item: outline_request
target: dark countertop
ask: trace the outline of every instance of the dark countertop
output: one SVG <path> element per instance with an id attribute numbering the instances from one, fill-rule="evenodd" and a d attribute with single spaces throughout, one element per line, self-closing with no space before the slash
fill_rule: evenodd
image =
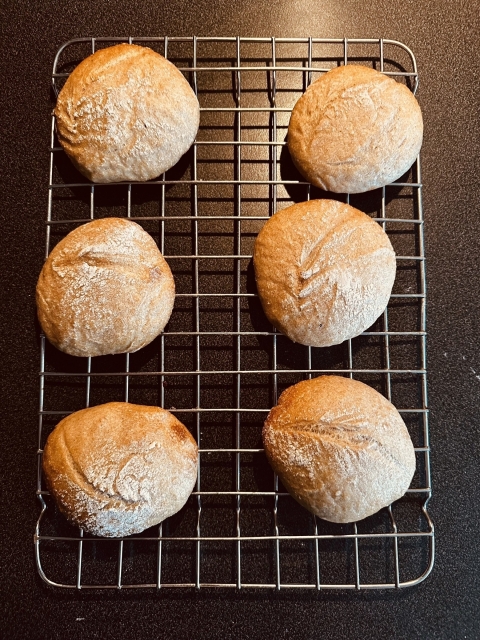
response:
<path id="1" fill-rule="evenodd" d="M 2 318 L 2 516 L 0 521 L 1 555 L 2 625 L 6 638 L 123 637 L 252 638 L 256 637 L 301 638 L 480 638 L 478 559 L 478 530 L 480 514 L 477 492 L 480 476 L 478 459 L 480 426 L 479 263 L 478 166 L 480 142 L 478 123 L 479 12 L 476 2 L 383 2 L 286 2 L 254 3 L 249 0 L 188 3 L 176 0 L 164 5 L 154 2 L 126 3 L 100 0 L 94 3 L 4 3 L 2 10 L 3 51 L 1 104 L 3 117 L 2 176 L 3 311 Z M 167 35 L 315 36 L 330 37 L 384 37 L 404 41 L 416 54 L 421 80 L 418 97 L 424 113 L 425 137 L 422 153 L 428 294 L 428 370 L 433 498 L 429 509 L 436 527 L 437 553 L 433 574 L 420 586 L 398 592 L 237 592 L 228 590 L 84 593 L 60 591 L 45 587 L 35 572 L 32 538 L 39 507 L 34 494 L 38 399 L 38 332 L 35 325 L 34 288 L 43 261 L 47 196 L 49 128 L 52 105 L 49 84 L 52 60 L 60 44 L 74 37 L 100 35 Z"/>

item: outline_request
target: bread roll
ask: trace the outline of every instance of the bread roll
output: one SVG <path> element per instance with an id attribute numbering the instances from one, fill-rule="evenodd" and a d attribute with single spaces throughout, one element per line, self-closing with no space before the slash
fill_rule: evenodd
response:
<path id="1" fill-rule="evenodd" d="M 406 86 L 371 68 L 351 64 L 333 69 L 314 82 L 297 102 L 292 112 L 288 132 L 288 146 L 293 162 L 306 179 L 321 189 L 343 193 L 358 193 L 368 191 L 388 184 L 402 176 L 414 162 L 421 148 L 423 132 L 422 114 L 416 98 Z"/>
<path id="2" fill-rule="evenodd" d="M 199 126 L 199 106 L 197 98 L 181 72 L 171 63 L 149 48 L 128 44 L 119 44 L 96 52 L 81 62 L 70 75 L 59 95 L 55 111 L 58 138 L 65 151 L 77 168 L 92 181 L 102 183 L 125 181 L 144 181 L 157 177 L 174 165 L 193 143 Z"/>
<path id="3" fill-rule="evenodd" d="M 415 470 L 415 451 L 405 424 L 394 406 L 374 389 L 358 381 L 336 376 L 323 376 L 298 383 L 283 392 L 276 407 L 269 413 L 263 429 L 263 439 L 267 458 L 289 492 L 301 505 L 316 515 L 331 522 L 346 523 L 363 519 L 398 499 L 407 491 Z"/>
<path id="4" fill-rule="evenodd" d="M 167 411 L 160 408 L 119 402 L 113 402 L 78 411 L 63 419 L 49 436 L 43 454 L 43 468 L 47 484 L 60 510 L 70 522 L 95 535 L 110 537 L 118 537 L 138 533 L 161 522 L 181 509 L 191 493 L 196 482 L 198 449 L 195 441 L 185 426 Z"/>
<path id="5" fill-rule="evenodd" d="M 277 213 L 264 225 L 255 242 L 253 259 L 258 291 L 264 311 L 271 323 L 292 340 L 301 344 L 320 347 L 338 344 L 363 332 L 378 318 L 387 305 L 395 278 L 396 266 L 394 251 L 387 236 L 380 226 L 365 214 L 346 204 L 329 200 L 315 200 L 294 205 Z"/>
<path id="6" fill-rule="evenodd" d="M 70 233 L 54 248 L 44 265 L 38 281 L 36 293 L 38 317 L 42 328 L 49 340 L 60 350 L 75 356 L 94 356 L 137 351 L 159 335 L 170 318 L 174 303 L 175 287 L 170 269 L 151 236 L 137 224 L 127 219 L 110 218 L 93 221 L 77 228 Z"/>

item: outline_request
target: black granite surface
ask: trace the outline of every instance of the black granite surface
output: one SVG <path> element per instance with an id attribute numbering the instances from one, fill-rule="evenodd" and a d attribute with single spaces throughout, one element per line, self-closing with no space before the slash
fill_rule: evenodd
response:
<path id="1" fill-rule="evenodd" d="M 1 628 L 7 638 L 138 638 L 186 637 L 191 638 L 413 638 L 472 639 L 480 637 L 478 569 L 480 513 L 477 492 L 480 476 L 478 457 L 480 424 L 479 269 L 478 163 L 480 143 L 478 125 L 479 3 L 424 2 L 280 2 L 258 3 L 247 1 L 186 3 L 182 1 L 125 3 L 113 1 L 105 2 L 3 3 L 2 8 L 2 135 L 1 156 L 2 282 L 2 435 L 0 551 L 2 610 Z M 108 35 L 165 35 L 261 35 L 265 36 L 384 37 L 404 41 L 416 54 L 421 81 L 418 97 L 423 110 L 426 134 L 422 151 L 428 290 L 428 364 L 433 497 L 429 508 L 436 526 L 437 554 L 433 574 L 420 586 L 399 592 L 239 592 L 226 590 L 141 592 L 65 592 L 46 587 L 36 574 L 32 540 L 39 507 L 35 498 L 38 394 L 38 331 L 35 324 L 34 287 L 43 260 L 47 196 L 49 127 L 52 102 L 48 83 L 53 57 L 60 44 L 74 37 Z"/>

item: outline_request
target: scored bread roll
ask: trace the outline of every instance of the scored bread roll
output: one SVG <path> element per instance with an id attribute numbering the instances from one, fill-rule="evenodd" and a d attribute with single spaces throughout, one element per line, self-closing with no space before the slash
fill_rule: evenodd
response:
<path id="1" fill-rule="evenodd" d="M 63 419 L 48 437 L 43 454 L 43 469 L 48 487 L 61 511 L 71 523 L 95 535 L 110 537 L 120 537 L 140 532 L 164 520 L 177 512 L 184 506 L 196 483 L 198 450 L 196 442 L 184 425 L 165 409 L 119 402 L 112 402 L 76 412 Z"/>
<path id="2" fill-rule="evenodd" d="M 127 219 L 109 218 L 92 221 L 75 229 L 57 244 L 47 259 L 40 274 L 36 291 L 37 311 L 40 324 L 50 342 L 60 350 L 75 356 L 94 356 L 137 351 L 159 335 L 170 318 L 175 298 L 175 285 L 170 269 L 152 237 L 137 224 Z"/>
<path id="3" fill-rule="evenodd" d="M 288 147 L 293 161 L 300 172 L 309 182 L 322 189 L 342 193 L 358 193 L 368 191 L 389 184 L 404 174 L 414 162 L 421 148 L 423 133 L 423 123 L 421 111 L 415 96 L 406 86 L 379 72 L 364 66 L 348 64 L 331 70 L 313 83 L 296 103 L 292 112 L 288 130 Z"/>
<path id="4" fill-rule="evenodd" d="M 191 146 L 198 130 L 200 114 L 198 101 L 188 82 L 175 66 L 159 54 L 148 48 L 130 44 L 119 44 L 96 52 L 81 62 L 70 75 L 59 95 L 55 110 L 58 139 L 67 154 L 80 172 L 94 182 L 101 183 L 124 181 L 145 181 L 156 177 L 171 168 Z"/>
<path id="5" fill-rule="evenodd" d="M 396 270 L 395 254 L 387 235 L 378 224 L 365 214 L 346 204 L 330 200 L 313 200 L 296 204 L 278 212 L 267 221 L 256 239 L 253 258 L 258 291 L 265 314 L 273 325 L 292 340 L 301 344 L 322 347 L 338 344 L 363 332 L 379 317 L 387 305 L 394 282 Z"/>
<path id="6" fill-rule="evenodd" d="M 338 376 L 323 376 L 301 382 L 285 390 L 268 416 L 263 429 L 263 439 L 267 459 L 291 495 L 303 506 L 316 515 L 331 522 L 346 523 L 363 519 L 403 496 L 410 485 L 415 469 L 415 452 L 407 429 L 399 413 L 387 399 L 370 387 L 358 381 Z"/>

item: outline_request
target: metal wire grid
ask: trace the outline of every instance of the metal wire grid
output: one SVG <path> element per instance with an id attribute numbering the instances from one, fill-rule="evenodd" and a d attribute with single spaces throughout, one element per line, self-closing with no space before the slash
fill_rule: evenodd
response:
<path id="1" fill-rule="evenodd" d="M 434 529 L 426 507 L 431 496 L 426 371 L 426 292 L 423 231 L 422 190 L 419 158 L 414 168 L 412 181 L 395 183 L 394 187 L 411 189 L 414 216 L 387 216 L 389 185 L 381 190 L 380 215 L 375 218 L 387 232 L 387 224 L 412 224 L 416 237 L 416 253 L 397 257 L 397 261 L 415 265 L 418 283 L 418 291 L 392 294 L 392 299 L 412 299 L 419 307 L 419 325 L 401 330 L 390 330 L 388 309 L 384 312 L 381 327 L 362 334 L 382 339 L 383 368 L 355 368 L 352 341 L 347 342 L 347 368 L 316 366 L 316 349 L 307 348 L 307 367 L 284 368 L 278 363 L 279 336 L 275 330 L 242 330 L 242 302 L 257 295 L 242 289 L 242 264 L 252 256 L 242 253 L 242 222 L 267 219 L 267 215 L 242 215 L 243 189 L 249 185 L 269 187 L 269 216 L 278 209 L 280 187 L 302 186 L 309 200 L 312 188 L 300 179 L 283 179 L 278 174 L 280 158 L 277 151 L 286 144 L 279 137 L 278 115 L 292 109 L 277 104 L 277 80 L 281 71 L 301 75 L 304 90 L 316 75 L 328 70 L 329 66 L 319 66 L 315 61 L 330 60 L 327 55 L 316 54 L 315 47 L 341 46 L 343 55 L 335 62 L 346 64 L 352 60 L 351 50 L 360 45 L 378 46 L 374 61 L 379 70 L 389 75 L 411 79 L 414 93 L 419 83 L 414 54 L 402 43 L 385 39 L 257 38 L 83 38 L 64 43 L 55 57 L 52 78 L 53 91 L 58 95 L 58 85 L 69 73 L 58 71 L 60 56 L 72 44 L 89 43 L 93 53 L 97 46 L 125 41 L 162 47 L 161 53 L 167 57 L 173 43 L 182 43 L 191 46 L 191 57 L 186 67 L 178 65 L 187 76 L 200 100 L 202 112 L 234 113 L 233 140 L 197 140 L 192 149 L 191 177 L 171 180 L 165 175 L 147 185 L 160 187 L 160 216 L 132 216 L 132 191 L 137 183 L 126 183 L 126 216 L 137 221 L 158 221 L 160 250 L 165 254 L 165 223 L 189 220 L 193 227 L 193 251 L 189 254 L 166 254 L 175 276 L 175 261 L 189 259 L 192 264 L 193 293 L 178 293 L 178 297 L 193 301 L 194 325 L 191 331 L 168 331 L 159 338 L 159 369 L 154 371 L 130 370 L 130 354 L 125 354 L 123 370 L 105 373 L 92 371 L 92 358 L 87 358 L 85 371 L 46 370 L 46 338 L 41 335 L 37 494 L 42 506 L 34 537 L 37 567 L 40 575 L 49 585 L 70 588 L 131 588 L 200 587 L 346 589 L 385 589 L 411 586 L 424 580 L 432 570 L 434 559 Z M 112 544 L 104 539 L 85 536 L 82 530 L 77 533 L 41 533 L 46 512 L 54 510 L 42 485 L 41 462 L 45 423 L 49 416 L 62 417 L 72 411 L 45 409 L 45 384 L 50 377 L 59 378 L 61 386 L 71 377 L 81 377 L 85 380 L 84 407 L 90 406 L 92 381 L 106 375 L 123 379 L 123 399 L 129 402 L 131 380 L 139 376 L 153 376 L 158 379 L 159 405 L 165 406 L 165 383 L 170 376 L 192 377 L 193 404 L 189 407 L 175 410 L 181 417 L 193 417 L 192 427 L 199 446 L 200 455 L 197 484 L 191 498 L 197 507 L 194 535 L 166 535 L 164 523 L 155 531 L 134 539 L 136 543 L 149 546 L 151 559 L 155 564 L 155 581 L 126 584 L 124 576 L 124 546 L 130 539 L 116 540 L 116 578 L 109 582 L 93 579 L 87 585 L 82 578 L 85 545 Z M 416 406 L 400 410 L 403 416 L 414 415 L 421 419 L 421 434 L 415 450 L 424 481 L 409 490 L 407 496 L 417 496 L 423 520 L 418 516 L 415 525 L 402 531 L 391 505 L 386 511 L 391 530 L 378 532 L 366 531 L 358 523 L 325 533 L 324 524 L 312 515 L 307 530 L 284 532 L 280 520 L 280 499 L 290 499 L 275 476 L 270 490 L 242 490 L 242 456 L 262 454 L 262 448 L 242 447 L 242 416 L 253 413 L 263 419 L 269 407 L 245 407 L 242 403 L 242 384 L 249 375 L 268 374 L 272 401 L 276 403 L 279 392 L 279 376 L 294 374 L 300 379 L 323 373 L 343 374 L 351 377 L 372 374 L 382 377 L 384 394 L 392 402 L 392 375 L 408 374 L 419 380 L 420 398 Z M 54 182 L 55 157 L 63 151 L 55 143 L 55 124 L 52 116 L 48 202 L 46 229 L 46 257 L 50 251 L 52 227 L 86 222 L 96 217 L 95 185 L 72 181 Z M 234 498 L 235 530 L 233 535 L 205 535 L 202 521 L 202 505 L 209 496 Z M 234 177 L 226 180 L 202 179 L 198 174 L 198 151 L 201 146 L 234 147 Z M 46 544 L 58 545 L 71 542 L 75 548 L 75 579 L 68 583 L 50 579 L 43 567 L 42 550 Z M 203 254 L 199 245 L 199 223 L 233 219 L 233 253 Z M 230 491 L 206 491 L 201 485 L 205 457 L 211 453 L 226 455 L 232 459 L 235 487 Z M 233 581 L 201 579 L 206 545 L 229 543 L 234 556 Z M 89 217 L 56 220 L 52 214 L 54 190 L 75 188 L 89 191 Z M 197 82 L 202 73 L 230 73 L 234 106 L 204 106 Z M 162 574 L 167 543 L 187 543 L 194 559 L 192 580 L 165 581 Z M 234 290 L 212 293 L 201 292 L 201 260 L 234 261 Z M 234 215 L 200 215 L 198 188 L 207 184 L 233 186 Z M 232 414 L 234 418 L 234 447 L 202 447 L 202 423 L 212 413 Z M 202 339 L 210 336 L 227 336 L 233 339 L 234 367 L 228 370 L 202 369 L 203 352 Z M 249 507 L 244 502 L 249 495 L 269 501 L 273 522 L 272 530 L 261 535 L 246 535 L 242 530 L 242 516 Z M 212 298 L 231 301 L 233 331 L 205 331 L 201 325 L 201 302 Z M 245 335 L 272 340 L 271 367 L 242 369 L 242 339 Z M 203 380 L 219 374 L 233 376 L 233 402 L 228 406 L 202 406 Z M 245 547 L 250 543 L 265 543 L 271 561 L 270 580 L 245 581 Z M 246 146 L 269 147 L 269 179 L 246 180 L 242 175 L 242 149 Z M 393 558 L 393 579 L 367 580 L 363 567 L 370 564 L 368 545 L 378 542 L 385 544 Z M 306 545 L 311 570 L 300 580 L 284 580 L 284 545 L 297 542 Z M 165 341 L 170 336 L 190 337 L 193 342 L 194 360 L 192 368 L 169 370 L 165 363 L 168 352 Z M 245 106 L 242 102 L 242 81 L 247 72 L 261 72 L 267 75 L 269 106 Z M 406 368 L 392 366 L 391 340 L 400 336 L 414 341 L 419 351 L 419 366 Z M 325 567 L 339 542 L 344 544 L 353 568 L 348 580 L 327 580 Z M 166 214 L 167 189 L 171 185 L 185 185 L 191 189 L 191 210 L 187 216 Z M 199 48 L 206 43 L 235 46 L 235 57 L 229 64 L 200 65 Z M 270 121 L 263 131 L 268 139 L 251 141 L 242 139 L 242 117 L 250 112 L 268 113 Z M 422 543 L 423 569 L 414 577 L 402 579 L 411 559 L 399 553 L 399 544 L 411 540 Z M 385 46 L 408 54 L 412 70 L 387 70 Z M 271 55 L 263 64 L 259 59 L 250 64 L 242 58 L 242 45 L 269 46 Z M 301 66 L 281 64 L 278 49 L 287 45 L 303 46 Z"/>

